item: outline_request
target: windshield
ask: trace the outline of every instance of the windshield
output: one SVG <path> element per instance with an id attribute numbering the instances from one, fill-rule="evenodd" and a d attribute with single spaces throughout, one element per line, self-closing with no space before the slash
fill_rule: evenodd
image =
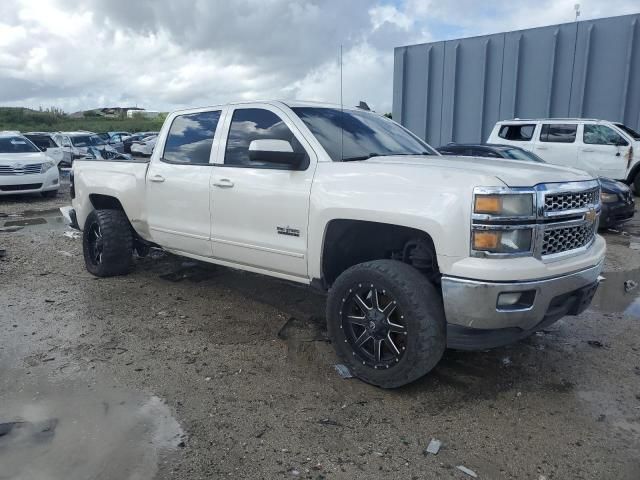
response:
<path id="1" fill-rule="evenodd" d="M 614 125 L 629 135 L 635 140 L 640 140 L 640 134 L 626 125 L 618 123 L 615 123 Z"/>
<path id="2" fill-rule="evenodd" d="M 531 161 L 543 163 L 547 163 L 544 160 L 535 154 L 524 150 L 518 149 L 504 149 L 503 153 L 507 158 L 519 160 Z"/>
<path id="3" fill-rule="evenodd" d="M 12 136 L 10 137 L 0 137 L 0 154 L 5 153 L 30 153 L 39 151 L 30 141 L 25 138 L 17 136 Z"/>
<path id="4" fill-rule="evenodd" d="M 28 135 L 28 134 L 24 136 L 35 144 L 39 149 L 44 150 L 48 148 L 54 148 L 59 147 L 52 138 L 48 136 L 42 135 Z"/>
<path id="5" fill-rule="evenodd" d="M 389 155 L 437 155 L 432 148 L 406 131 L 393 121 L 382 116 L 370 112 L 349 110 L 343 111 L 332 108 L 298 107 L 292 109 L 299 116 L 321 144 L 333 161 L 365 160 L 374 156 Z"/>

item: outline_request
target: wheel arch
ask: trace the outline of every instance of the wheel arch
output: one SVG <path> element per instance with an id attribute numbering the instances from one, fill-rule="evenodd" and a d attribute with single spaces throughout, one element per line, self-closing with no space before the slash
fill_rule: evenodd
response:
<path id="1" fill-rule="evenodd" d="M 314 283 L 327 290 L 342 272 L 354 265 L 373 260 L 394 259 L 425 267 L 419 270 L 432 271 L 439 278 L 439 273 L 437 264 L 436 247 L 433 237 L 425 230 L 405 225 L 354 219 L 342 218 L 329 221 L 325 226 L 320 255 L 320 279 L 314 279 Z M 410 259 L 406 249 L 411 242 L 421 245 L 422 250 L 429 252 L 414 264 L 415 258 Z"/>

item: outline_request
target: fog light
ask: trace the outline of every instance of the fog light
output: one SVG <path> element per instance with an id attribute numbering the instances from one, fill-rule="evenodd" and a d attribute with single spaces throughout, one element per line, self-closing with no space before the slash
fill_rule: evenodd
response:
<path id="1" fill-rule="evenodd" d="M 499 295 L 497 304 L 499 308 L 502 307 L 507 307 L 512 306 L 518 303 L 522 295 L 522 292 L 514 292 L 512 293 L 502 293 Z"/>

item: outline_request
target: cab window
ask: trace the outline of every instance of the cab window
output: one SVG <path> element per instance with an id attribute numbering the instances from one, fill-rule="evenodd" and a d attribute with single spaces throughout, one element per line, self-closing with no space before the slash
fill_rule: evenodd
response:
<path id="1" fill-rule="evenodd" d="M 173 121 L 165 144 L 162 161 L 169 163 L 204 165 L 209 164 L 209 160 L 214 136 L 220 116 L 221 111 L 209 111 L 175 116 Z"/>
<path id="2" fill-rule="evenodd" d="M 516 125 L 502 125 L 499 131 L 498 136 L 504 139 L 514 141 L 530 141 L 532 138 L 535 130 L 536 124 L 518 124 Z"/>
<path id="3" fill-rule="evenodd" d="M 583 140 L 584 144 L 605 145 L 624 146 L 628 145 L 626 140 L 612 129 L 604 125 L 584 124 Z"/>
<path id="4" fill-rule="evenodd" d="M 541 129 L 540 142 L 559 143 L 574 143 L 576 138 L 577 124 L 543 124 Z"/>
<path id="5" fill-rule="evenodd" d="M 279 169 L 291 169 L 292 167 L 285 165 L 279 165 L 251 160 L 249 154 L 249 145 L 253 140 L 268 139 L 286 140 L 290 143 L 294 152 L 305 152 L 304 148 L 296 138 L 293 133 L 279 116 L 269 110 L 257 108 L 242 108 L 234 111 L 228 135 L 224 160 L 224 165 L 238 167 L 266 168 Z"/>

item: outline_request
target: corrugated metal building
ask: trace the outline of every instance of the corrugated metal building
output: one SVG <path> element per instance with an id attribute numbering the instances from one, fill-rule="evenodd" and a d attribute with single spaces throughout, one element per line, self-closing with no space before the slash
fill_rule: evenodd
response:
<path id="1" fill-rule="evenodd" d="M 575 117 L 597 118 L 623 122 L 634 129 L 640 129 L 640 14 L 636 14 L 467 38 L 395 48 L 393 98 L 393 118 L 434 146 L 455 142 L 485 142 L 496 121 L 514 118 Z"/>

